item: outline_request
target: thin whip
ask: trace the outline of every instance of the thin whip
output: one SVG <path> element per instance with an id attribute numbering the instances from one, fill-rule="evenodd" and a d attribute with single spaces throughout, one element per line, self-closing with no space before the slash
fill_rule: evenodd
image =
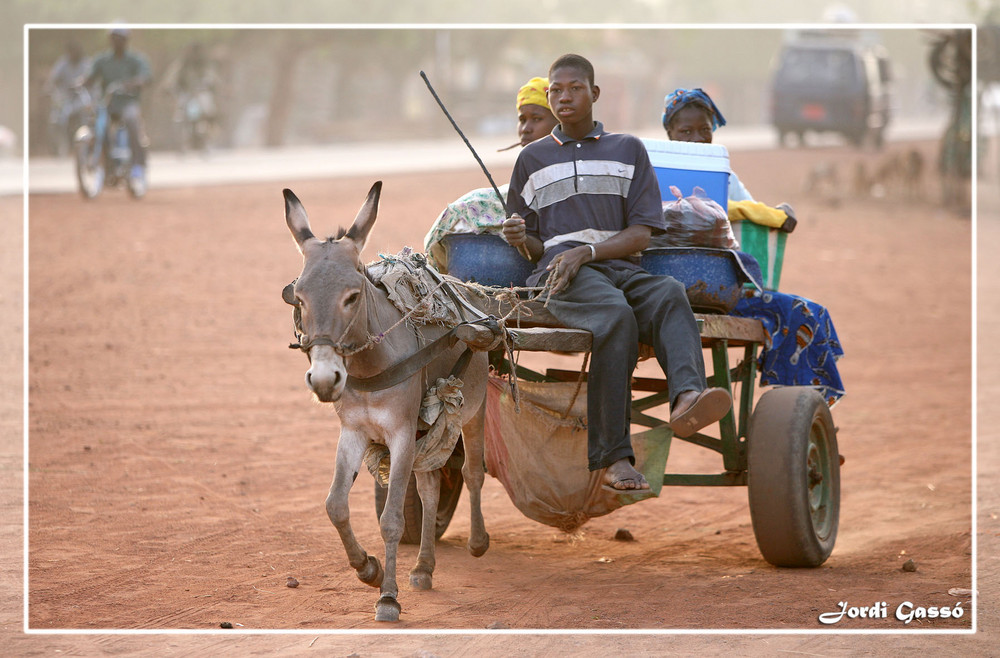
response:
<path id="1" fill-rule="evenodd" d="M 431 84 L 428 78 L 424 72 L 420 71 L 419 73 L 428 89 L 443 112 L 471 152 L 480 166 L 486 176 L 498 198 L 503 209 L 505 217 L 509 218 L 511 216 L 503 197 L 485 165 L 469 141 L 450 114 Z M 531 261 L 531 257 L 526 245 L 517 245 L 517 250 L 526 260 Z"/>

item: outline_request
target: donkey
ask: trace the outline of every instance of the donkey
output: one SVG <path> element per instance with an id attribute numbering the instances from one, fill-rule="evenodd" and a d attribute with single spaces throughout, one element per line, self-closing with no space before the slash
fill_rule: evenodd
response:
<path id="1" fill-rule="evenodd" d="M 304 259 L 302 273 L 283 296 L 299 310 L 302 349 L 310 359 L 305 381 L 319 402 L 332 402 L 341 422 L 334 477 L 326 501 L 326 512 L 340 535 L 350 563 L 363 583 L 380 588 L 375 621 L 398 621 L 400 612 L 396 574 L 397 550 L 404 528 L 404 499 L 414 460 L 419 408 L 429 385 L 447 376 L 461 357 L 467 364 L 461 378 L 464 384 L 461 419 L 465 458 L 462 473 L 470 495 L 471 523 L 468 551 L 479 558 L 490 545 L 481 510 L 481 488 L 483 484 L 484 428 L 488 369 L 486 352 L 478 351 L 464 356 L 462 341 L 438 342 L 431 361 L 413 366 L 415 354 L 429 348 L 421 343 L 441 337 L 448 329 L 429 325 L 419 331 L 398 322 L 404 317 L 381 288 L 370 281 L 360 256 L 376 218 L 382 181 L 374 183 L 351 228 L 323 241 L 315 237 L 301 202 L 289 189 L 284 190 L 286 222 Z M 352 533 L 347 497 L 362 465 L 364 451 L 372 443 L 384 444 L 391 454 L 386 503 L 379 524 L 385 552 L 384 572 L 377 558 L 367 553 Z M 419 590 L 431 589 L 435 564 L 435 529 L 441 471 L 415 472 L 423 513 L 418 560 L 410 573 L 411 586 Z M 408 363 L 411 374 L 400 381 L 390 381 L 386 389 L 366 384 Z"/>

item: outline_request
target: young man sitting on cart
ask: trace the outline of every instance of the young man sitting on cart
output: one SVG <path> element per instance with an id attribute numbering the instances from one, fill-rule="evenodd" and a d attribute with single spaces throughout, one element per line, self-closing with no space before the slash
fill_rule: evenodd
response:
<path id="1" fill-rule="evenodd" d="M 643 475 L 635 469 L 630 437 L 631 377 L 637 363 L 639 342 L 652 346 L 671 391 L 671 428 L 678 437 L 687 437 L 722 418 L 731 407 L 731 397 L 725 389 L 707 388 L 699 331 L 683 285 L 671 277 L 652 275 L 640 268 L 636 254 L 646 247 L 652 234 L 664 231 L 660 190 L 643 143 L 633 136 L 608 132 L 594 119 L 593 106 L 600 94 L 590 61 L 571 53 L 556 60 L 549 70 L 548 103 L 559 123 L 549 136 L 525 146 L 514 165 L 506 204 L 513 214 L 504 224 L 503 237 L 513 246 L 526 245 L 536 267 L 527 285 L 550 285 L 549 309 L 564 326 L 591 331 L 593 338 L 587 391 L 588 425 L 588 466 L 591 471 L 605 469 L 604 487 L 619 491 L 650 488 Z"/>

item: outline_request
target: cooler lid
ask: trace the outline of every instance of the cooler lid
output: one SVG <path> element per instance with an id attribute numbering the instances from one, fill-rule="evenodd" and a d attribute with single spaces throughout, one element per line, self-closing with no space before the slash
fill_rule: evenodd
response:
<path id="1" fill-rule="evenodd" d="M 655 139 L 643 138 L 642 142 L 646 148 L 651 162 L 654 167 L 724 172 L 729 174 L 730 170 L 728 151 L 724 145 L 674 141 L 663 139 Z"/>

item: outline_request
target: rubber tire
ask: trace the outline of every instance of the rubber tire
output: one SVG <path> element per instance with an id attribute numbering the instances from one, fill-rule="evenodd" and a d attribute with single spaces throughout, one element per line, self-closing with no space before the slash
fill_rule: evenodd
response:
<path id="1" fill-rule="evenodd" d="M 136 200 L 141 199 L 145 196 L 146 190 L 146 183 L 144 179 L 142 189 L 137 189 L 134 184 L 130 171 L 125 178 L 128 192 L 131 198 Z"/>
<path id="2" fill-rule="evenodd" d="M 840 489 L 840 462 L 835 429 L 829 408 L 819 392 L 807 387 L 782 387 L 768 391 L 761 397 L 751 418 L 748 436 L 748 495 L 752 524 L 758 547 L 765 560 L 778 567 L 817 567 L 824 563 L 831 553 L 835 544 L 839 521 Z M 821 479 L 810 484 L 811 475 Z"/>
<path id="3" fill-rule="evenodd" d="M 440 539 L 446 530 L 453 516 L 463 489 L 463 479 L 461 468 L 447 465 L 441 469 L 441 480 L 435 532 L 435 540 Z M 420 545 L 423 507 L 417 489 L 415 476 L 412 472 L 404 500 L 404 530 L 400 543 Z M 388 490 L 380 485 L 376 481 L 374 485 L 375 491 L 375 506 L 376 516 L 380 519 L 386 500 Z"/>
<path id="4" fill-rule="evenodd" d="M 93 175 L 95 179 L 92 186 L 86 179 L 86 162 L 90 159 L 91 151 L 90 145 L 85 143 L 80 143 L 75 145 L 74 149 L 76 176 L 78 185 L 78 189 L 82 197 L 89 200 L 94 198 L 99 195 L 103 188 L 106 174 L 103 162 L 99 163 L 95 169 Z"/>

